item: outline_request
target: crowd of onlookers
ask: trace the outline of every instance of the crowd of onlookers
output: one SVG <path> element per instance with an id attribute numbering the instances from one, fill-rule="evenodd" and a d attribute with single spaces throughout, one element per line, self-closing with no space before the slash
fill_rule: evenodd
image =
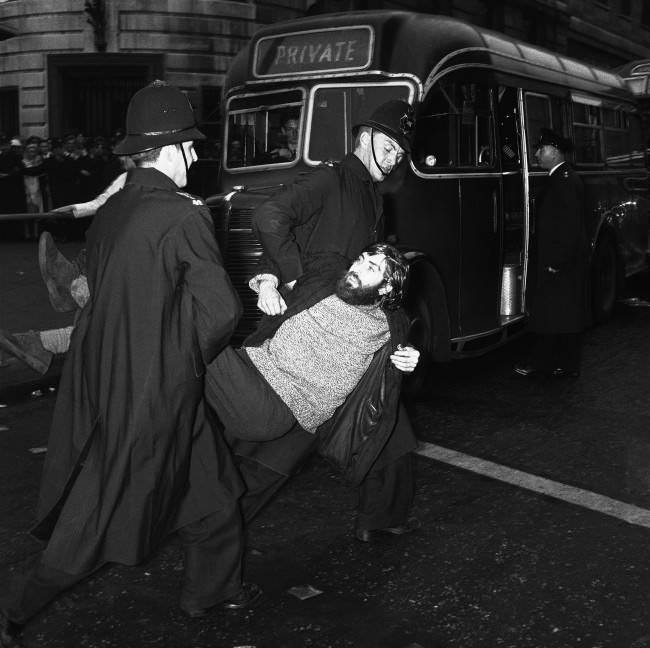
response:
<path id="1" fill-rule="evenodd" d="M 89 200 L 95 196 L 123 171 L 123 163 L 112 151 L 112 145 L 122 137 L 119 132 L 110 140 L 103 137 L 86 137 L 79 132 L 60 139 L 55 137 L 41 138 L 34 135 L 24 139 L 18 136 L 10 137 L 0 134 L 0 214 L 19 214 L 48 212 L 58 207 Z M 20 230 L 26 238 L 38 237 L 38 218 L 21 221 Z"/>
<path id="2" fill-rule="evenodd" d="M 26 138 L 18 136 L 9 137 L 0 133 L 0 215 L 40 213 L 49 212 L 57 208 L 90 200 L 97 196 L 128 166 L 125 159 L 113 154 L 113 146 L 123 138 L 123 133 L 119 131 L 109 138 L 101 136 L 87 137 L 82 133 L 72 133 L 63 138 L 30 136 Z M 9 220 L 0 218 L 0 233 L 6 237 L 36 239 L 44 224 L 36 217 L 32 219 Z M 75 222 L 62 218 L 59 222 L 49 217 L 47 229 L 56 230 L 61 237 L 81 237 L 89 222 Z M 211 150 L 200 150 L 198 155 L 210 158 L 218 154 L 218 147 L 213 141 Z M 197 177 L 193 191 L 200 194 L 206 184 Z M 211 175 L 217 175 L 210 170 Z"/>

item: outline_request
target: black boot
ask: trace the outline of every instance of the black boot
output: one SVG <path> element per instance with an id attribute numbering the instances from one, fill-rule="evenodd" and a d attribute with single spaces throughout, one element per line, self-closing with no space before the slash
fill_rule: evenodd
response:
<path id="1" fill-rule="evenodd" d="M 10 621 L 4 612 L 0 609 L 0 648 L 23 648 L 23 645 L 20 639 L 20 635 L 22 632 L 23 626 Z"/>
<path id="2" fill-rule="evenodd" d="M 31 331 L 14 335 L 0 329 L 0 349 L 19 359 L 36 371 L 41 374 L 45 374 L 49 368 L 54 354 L 44 348 L 41 342 L 40 336 L 37 332 Z"/>
<path id="3" fill-rule="evenodd" d="M 57 312 L 72 312 L 78 308 L 70 292 L 70 286 L 73 280 L 81 273 L 77 264 L 68 260 L 57 248 L 51 234 L 46 231 L 41 234 L 39 241 L 39 265 L 42 277 L 46 285 L 51 305 Z"/>

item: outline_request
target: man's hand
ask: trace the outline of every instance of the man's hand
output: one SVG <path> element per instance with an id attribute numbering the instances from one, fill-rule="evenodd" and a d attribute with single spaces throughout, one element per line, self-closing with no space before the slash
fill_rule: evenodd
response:
<path id="1" fill-rule="evenodd" d="M 397 350 L 389 357 L 397 369 L 405 373 L 410 373 L 414 371 L 417 366 L 421 352 L 410 346 L 403 347 L 402 345 L 398 345 Z"/>
<path id="2" fill-rule="evenodd" d="M 278 315 L 283 314 L 286 310 L 286 304 L 282 296 L 272 281 L 265 280 L 259 283 L 259 289 L 257 307 L 264 313 L 268 315 Z"/>

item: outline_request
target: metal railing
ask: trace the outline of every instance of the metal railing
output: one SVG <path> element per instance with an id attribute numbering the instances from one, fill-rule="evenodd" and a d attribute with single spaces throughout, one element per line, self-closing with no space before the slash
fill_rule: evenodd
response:
<path id="1" fill-rule="evenodd" d="M 66 210 L 62 211 L 54 211 L 31 213 L 0 213 L 0 222 L 11 221 L 42 220 L 48 220 L 52 219 L 61 220 L 75 220 L 72 210 Z"/>

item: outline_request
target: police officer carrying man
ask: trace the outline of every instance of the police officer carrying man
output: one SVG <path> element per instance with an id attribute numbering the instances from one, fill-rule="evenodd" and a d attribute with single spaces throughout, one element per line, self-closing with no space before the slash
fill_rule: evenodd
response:
<path id="1" fill-rule="evenodd" d="M 300 309 L 314 279 L 319 285 L 334 284 L 367 246 L 383 239 L 383 200 L 378 187 L 410 152 L 415 123 L 413 107 L 403 100 L 391 100 L 377 107 L 368 117 L 353 127 L 355 149 L 337 165 L 323 165 L 311 173 L 300 177 L 282 191 L 260 205 L 253 216 L 253 226 L 263 248 L 258 274 L 250 280 L 250 287 L 259 293 L 258 306 L 266 316 L 272 317 Z M 413 484 L 410 453 L 417 445 L 404 407 L 399 404 L 396 424 L 384 448 L 359 487 L 359 509 L 354 536 L 365 543 L 377 533 L 397 535 L 410 532 L 418 525 L 407 517 L 413 496 Z M 249 520 L 262 508 L 316 447 L 319 439 L 298 426 L 278 440 L 254 443 L 233 441 L 233 450 L 240 458 L 240 468 L 248 489 L 241 504 L 245 519 Z M 395 354 L 398 362 L 403 361 L 403 371 L 409 371 L 407 352 L 397 348 Z M 263 317 L 259 330 L 274 326 Z"/>
<path id="2" fill-rule="evenodd" d="M 138 167 L 130 171 L 124 188 L 109 199 L 97 214 L 87 236 L 87 272 L 92 298 L 80 314 L 63 371 L 49 439 L 33 534 L 46 543 L 17 596 L 3 606 L 0 616 L 0 647 L 19 647 L 22 625 L 64 590 L 111 561 L 132 566 L 147 558 L 165 536 L 174 531 L 179 533 L 186 561 L 180 606 L 190 617 L 201 616 L 216 604 L 235 610 L 249 606 L 261 593 L 257 586 L 241 584 L 242 525 L 238 499 L 243 487 L 219 429 L 214 428 L 203 399 L 203 370 L 230 338 L 242 308 L 223 266 L 208 210 L 202 201 L 178 190 L 186 184 L 188 169 L 196 158 L 192 141 L 205 137 L 197 130 L 191 105 L 182 91 L 157 81 L 133 95 L 127 113 L 127 135 L 117 148 L 118 155 L 132 155 Z"/>
<path id="3" fill-rule="evenodd" d="M 547 185 L 537 201 L 536 220 L 536 242 L 531 263 L 532 273 L 529 330 L 535 334 L 528 363 L 514 366 L 515 374 L 526 377 L 541 374 L 557 377 L 578 377 L 580 370 L 582 332 L 588 322 L 586 283 L 588 251 L 584 220 L 584 202 L 582 181 L 566 160 L 566 156 L 571 150 L 571 141 L 548 129 L 542 129 L 535 155 L 540 166 L 550 172 Z"/>

